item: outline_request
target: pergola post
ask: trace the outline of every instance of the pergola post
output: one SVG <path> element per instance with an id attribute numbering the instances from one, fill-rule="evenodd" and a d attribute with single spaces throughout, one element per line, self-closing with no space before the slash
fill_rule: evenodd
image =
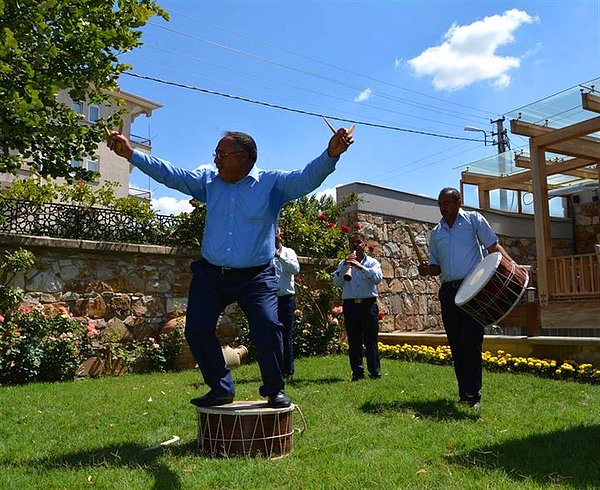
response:
<path id="1" fill-rule="evenodd" d="M 548 191 L 545 152 L 542 147 L 535 145 L 535 138 L 530 138 L 530 154 L 532 170 L 532 184 L 534 200 L 534 218 L 536 242 L 537 268 L 537 285 L 538 297 L 540 304 L 547 304 L 549 296 L 549 282 L 553 280 L 549 276 L 548 258 L 552 256 L 549 215 Z"/>

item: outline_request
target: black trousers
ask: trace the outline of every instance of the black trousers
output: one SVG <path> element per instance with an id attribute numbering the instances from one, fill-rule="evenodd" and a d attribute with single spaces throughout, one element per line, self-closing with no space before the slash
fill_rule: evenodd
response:
<path id="1" fill-rule="evenodd" d="M 484 332 L 484 328 L 466 312 L 455 305 L 455 297 L 460 285 L 459 281 L 443 283 L 439 291 L 439 298 L 441 305 L 443 323 L 452 354 L 456 378 L 458 382 L 459 396 L 461 400 L 474 402 L 480 400 L 482 384 L 482 348 Z"/>
<path id="2" fill-rule="evenodd" d="M 283 326 L 283 372 L 284 376 L 292 376 L 294 373 L 294 358 L 293 345 L 294 325 L 296 305 L 296 297 L 293 293 L 288 295 L 278 296 L 278 318 Z"/>
<path id="3" fill-rule="evenodd" d="M 380 361 L 377 336 L 378 338 L 379 323 L 378 314 L 379 312 L 376 297 L 364 299 L 358 304 L 351 299 L 343 301 L 343 310 L 345 326 L 348 339 L 350 365 L 353 375 L 358 376 L 364 375 L 363 356 L 363 345 L 364 347 L 364 352 L 367 362 L 367 366 L 370 376 L 379 377 L 380 373 Z"/>

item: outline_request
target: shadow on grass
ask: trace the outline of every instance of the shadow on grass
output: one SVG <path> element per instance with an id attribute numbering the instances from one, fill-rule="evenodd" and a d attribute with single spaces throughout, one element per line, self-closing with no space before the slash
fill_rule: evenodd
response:
<path id="1" fill-rule="evenodd" d="M 483 447 L 470 451 L 447 456 L 450 463 L 466 468 L 473 467 L 503 470 L 510 477 L 518 481 L 533 481 L 546 485 L 566 485 L 570 488 L 598 488 L 599 476 L 597 460 L 600 449 L 600 425 L 582 426 L 508 441 Z"/>
<path id="2" fill-rule="evenodd" d="M 19 466 L 29 468 L 33 474 L 45 470 L 79 470 L 87 467 L 96 468 L 100 466 L 115 467 L 120 467 L 145 470 L 154 480 L 153 490 L 176 490 L 182 488 L 180 477 L 161 460 L 162 455 L 168 454 L 176 457 L 197 456 L 202 456 L 197 450 L 197 442 L 195 440 L 172 447 L 151 449 L 135 444 L 125 444 L 114 445 L 46 458 L 15 462 L 11 461 L 0 461 L 0 468 L 6 466 L 10 467 Z"/>
<path id="3" fill-rule="evenodd" d="M 295 377 L 292 379 L 287 381 L 285 385 L 300 387 L 305 385 L 309 385 L 322 384 L 324 385 L 337 383 L 347 381 L 346 378 L 337 377 L 331 376 L 333 377 L 315 378 L 304 379 Z"/>
<path id="4" fill-rule="evenodd" d="M 456 403 L 445 399 L 437 399 L 439 400 L 421 401 L 401 401 L 381 403 L 368 402 L 362 405 L 362 410 L 368 413 L 383 414 L 393 411 L 400 412 L 408 412 L 412 414 L 416 417 L 442 421 L 453 420 L 477 420 L 480 413 L 472 411 L 465 407 L 457 407 Z"/>

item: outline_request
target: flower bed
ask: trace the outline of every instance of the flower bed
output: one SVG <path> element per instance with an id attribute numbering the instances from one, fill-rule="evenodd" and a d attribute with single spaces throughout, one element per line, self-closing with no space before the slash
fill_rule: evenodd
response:
<path id="1" fill-rule="evenodd" d="M 483 367 L 491 371 L 501 372 L 501 371 L 533 374 L 538 376 L 561 380 L 568 380 L 596 384 L 600 383 L 600 369 L 595 369 L 590 363 L 578 363 L 567 360 L 560 361 L 530 357 L 517 357 L 499 349 L 495 354 L 488 351 L 482 353 Z M 442 365 L 452 365 L 452 356 L 449 346 L 445 345 L 435 347 L 422 345 L 388 345 L 379 343 L 379 349 L 381 356 L 386 358 L 421 362 Z"/>

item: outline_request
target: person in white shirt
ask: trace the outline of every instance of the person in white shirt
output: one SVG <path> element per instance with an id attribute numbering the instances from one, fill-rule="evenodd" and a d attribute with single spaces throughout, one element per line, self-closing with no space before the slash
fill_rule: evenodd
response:
<path id="1" fill-rule="evenodd" d="M 277 278 L 279 289 L 277 293 L 278 305 L 278 319 L 283 326 L 283 373 L 286 379 L 293 380 L 294 370 L 293 338 L 296 304 L 295 285 L 294 276 L 299 273 L 300 267 L 296 253 L 293 249 L 282 246 L 282 232 L 278 226 L 275 236 L 275 254 L 274 258 L 275 272 Z"/>
<path id="2" fill-rule="evenodd" d="M 344 320 L 348 341 L 350 366 L 352 371 L 352 380 L 357 381 L 364 378 L 363 353 L 363 345 L 370 379 L 377 379 L 381 378 L 380 367 L 380 358 L 378 348 L 379 312 L 377 301 L 378 294 L 377 285 L 382 281 L 382 272 L 380 263 L 375 259 L 365 254 L 366 238 L 363 233 L 354 233 L 349 236 L 350 254 L 338 264 L 337 268 L 333 275 L 333 283 L 342 287 L 343 310 Z"/>

